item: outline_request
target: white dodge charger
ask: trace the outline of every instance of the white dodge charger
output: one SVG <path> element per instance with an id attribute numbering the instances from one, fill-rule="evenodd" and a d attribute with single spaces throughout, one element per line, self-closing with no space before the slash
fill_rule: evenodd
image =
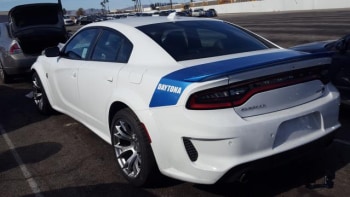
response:
<path id="1" fill-rule="evenodd" d="M 248 170 L 258 169 L 263 161 L 275 160 L 281 156 L 320 140 L 329 138 L 340 125 L 338 121 L 339 93 L 329 81 L 328 68 L 331 61 L 327 54 L 311 54 L 284 49 L 261 37 L 243 28 L 227 22 L 213 19 L 181 17 L 172 14 L 167 17 L 136 17 L 102 22 L 86 25 L 77 32 L 61 47 L 47 48 L 32 66 L 34 101 L 39 111 L 47 115 L 54 110 L 67 114 L 85 125 L 100 137 L 112 145 L 115 152 L 117 164 L 126 179 L 137 186 L 149 184 L 157 180 L 155 174 L 161 174 L 184 181 L 205 184 L 211 184 L 228 177 L 237 179 Z"/>

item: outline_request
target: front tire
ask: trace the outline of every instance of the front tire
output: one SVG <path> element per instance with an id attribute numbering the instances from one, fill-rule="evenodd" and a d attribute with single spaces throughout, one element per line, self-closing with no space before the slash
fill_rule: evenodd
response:
<path id="1" fill-rule="evenodd" d="M 32 77 L 32 84 L 33 98 L 35 105 L 39 112 L 43 114 L 48 115 L 52 114 L 53 110 L 46 95 L 46 93 L 43 87 L 40 79 L 37 73 L 35 71 Z"/>
<path id="2" fill-rule="evenodd" d="M 124 108 L 115 114 L 111 125 L 112 143 L 120 171 L 127 180 L 131 183 L 136 186 L 143 186 L 148 185 L 152 183 L 155 179 L 154 175 L 159 174 L 150 143 L 147 132 L 144 128 L 143 124 L 139 121 L 135 114 L 128 108 Z M 152 175 L 152 182 L 150 179 Z"/>

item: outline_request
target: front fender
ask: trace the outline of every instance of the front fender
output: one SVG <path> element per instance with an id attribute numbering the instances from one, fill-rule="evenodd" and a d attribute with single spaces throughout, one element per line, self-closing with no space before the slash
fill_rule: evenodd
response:
<path id="1" fill-rule="evenodd" d="M 46 71 L 44 66 L 37 60 L 32 66 L 31 69 L 32 73 L 36 72 L 38 75 L 40 79 L 42 85 L 45 91 L 47 97 L 52 107 L 54 108 L 55 104 L 54 97 L 53 99 L 52 93 L 48 80 L 48 72 Z"/>

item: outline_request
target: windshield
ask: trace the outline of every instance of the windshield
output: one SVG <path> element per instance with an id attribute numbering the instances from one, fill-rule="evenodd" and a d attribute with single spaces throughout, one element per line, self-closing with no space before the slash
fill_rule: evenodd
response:
<path id="1" fill-rule="evenodd" d="M 145 33 L 155 41 L 162 47 L 177 61 L 211 57 L 223 55 L 239 53 L 251 51 L 261 50 L 274 47 L 273 45 L 246 31 L 240 28 L 222 21 L 183 21 L 181 22 L 174 22 L 154 24 L 138 27 L 138 29 Z"/>

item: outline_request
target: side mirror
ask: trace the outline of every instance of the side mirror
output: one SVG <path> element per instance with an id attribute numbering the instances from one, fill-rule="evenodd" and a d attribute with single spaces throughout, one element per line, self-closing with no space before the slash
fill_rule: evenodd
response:
<path id="1" fill-rule="evenodd" d="M 337 41 L 335 46 L 336 50 L 337 50 L 342 54 L 346 52 L 349 48 L 350 44 L 350 35 L 348 35 L 342 38 Z"/>
<path id="2" fill-rule="evenodd" d="M 58 57 L 60 55 L 60 51 L 59 47 L 55 46 L 55 47 L 46 48 L 44 52 L 45 56 L 48 57 Z"/>

